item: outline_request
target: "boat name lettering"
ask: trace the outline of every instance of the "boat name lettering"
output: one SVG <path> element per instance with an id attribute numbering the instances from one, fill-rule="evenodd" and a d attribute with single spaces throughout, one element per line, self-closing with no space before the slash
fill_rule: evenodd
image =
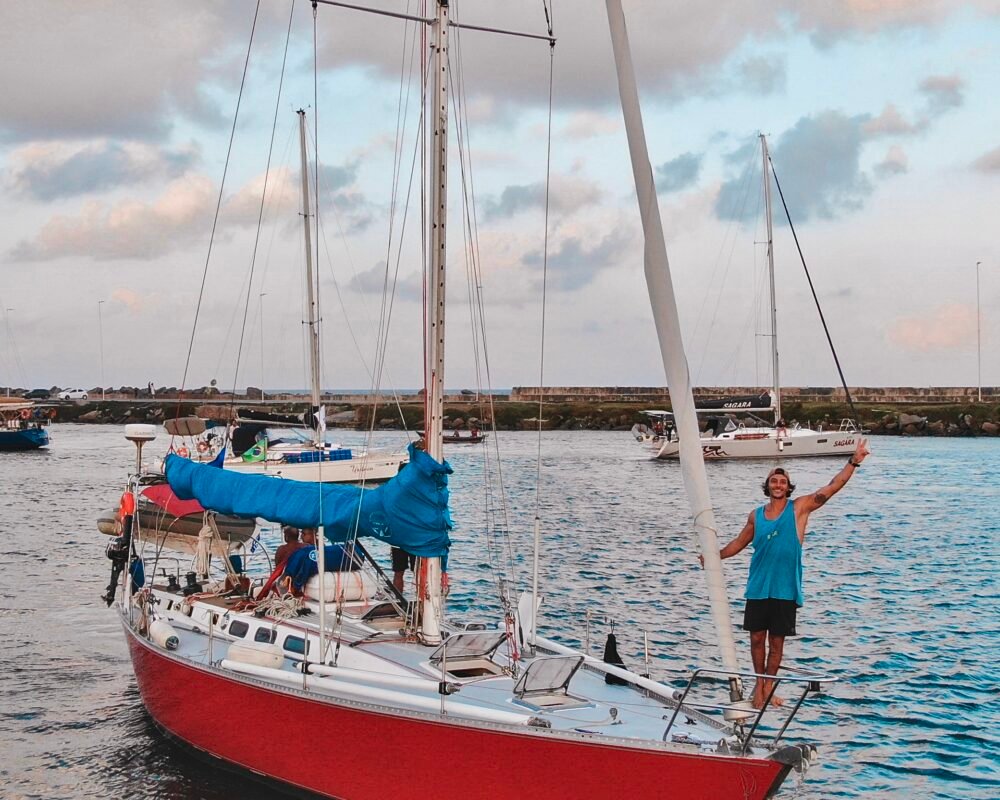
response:
<path id="1" fill-rule="evenodd" d="M 834 443 L 834 447 L 838 447 L 851 445 L 855 445 L 855 441 L 852 437 L 851 439 L 839 440 Z"/>

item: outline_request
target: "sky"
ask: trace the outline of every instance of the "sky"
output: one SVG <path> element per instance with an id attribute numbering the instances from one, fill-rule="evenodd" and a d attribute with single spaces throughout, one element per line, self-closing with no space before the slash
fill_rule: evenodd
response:
<path id="1" fill-rule="evenodd" d="M 330 389 L 422 386 L 421 84 L 427 26 L 331 7 L 287 0 L 148 0 L 11 0 L 0 5 L 3 92 L 0 99 L 0 383 L 25 387 L 146 385 L 306 387 L 305 282 L 297 108 L 307 111 L 310 163 L 318 150 L 318 217 L 323 386 Z M 696 385 L 765 386 L 771 382 L 760 143 L 762 131 L 848 382 L 852 385 L 976 385 L 978 317 L 983 385 L 1000 385 L 1000 103 L 1000 0 L 721 0 L 715 3 L 625 0 L 624 5 L 688 359 Z M 448 191 L 447 386 L 454 387 L 665 385 L 644 279 L 641 232 L 602 1 L 547 0 L 557 44 L 472 30 L 451 29 L 452 126 Z M 836 386 L 838 378 L 777 192 L 773 190 L 778 334 L 784 386 Z M 453 21 L 544 35 L 543 0 L 491 3 L 451 0 Z M 418 0 L 357 0 L 371 7 L 422 14 Z M 550 130 L 551 157 L 546 228 L 546 167 Z"/>

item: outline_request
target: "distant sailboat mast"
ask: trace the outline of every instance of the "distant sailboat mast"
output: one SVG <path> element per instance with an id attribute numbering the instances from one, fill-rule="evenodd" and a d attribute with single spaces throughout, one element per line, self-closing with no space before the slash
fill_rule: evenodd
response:
<path id="1" fill-rule="evenodd" d="M 426 375 L 425 439 L 427 451 L 438 463 L 443 462 L 443 421 L 446 273 L 446 244 L 448 157 L 447 149 L 448 139 L 448 0 L 436 0 L 437 13 L 433 28 L 432 87 L 429 100 L 429 119 L 433 129 L 430 187 L 430 263 L 428 301 L 429 318 Z M 440 623 L 443 615 L 441 587 L 441 558 L 422 558 L 418 587 L 421 610 L 421 640 L 429 646 L 441 643 Z"/>
<path id="2" fill-rule="evenodd" d="M 308 185 L 308 167 L 306 143 L 306 131 L 305 110 L 299 109 L 299 116 L 303 209 L 307 298 L 309 352 L 310 364 L 312 425 L 314 432 L 314 443 L 319 447 L 323 446 L 325 438 L 325 426 L 320 411 L 321 401 L 320 378 L 320 358 L 319 327 L 312 255 L 310 215 L 310 201 Z"/>
<path id="3" fill-rule="evenodd" d="M 771 342 L 775 424 L 782 419 L 777 329 L 776 296 L 776 289 L 773 250 L 772 209 L 769 173 L 769 157 L 766 138 L 762 132 L 760 136 L 763 164 L 762 169 L 766 218 L 767 240 L 767 256 L 769 277 L 771 324 Z"/>
<path id="4" fill-rule="evenodd" d="M 721 657 L 725 669 L 733 673 L 730 683 L 732 700 L 739 700 L 742 694 L 739 680 L 735 675 L 739 670 L 732 630 L 731 614 L 723 576 L 714 516 L 708 486 L 688 366 L 683 347 L 676 300 L 671 279 L 652 170 L 649 159 L 624 16 L 620 0 L 606 0 L 620 94 L 644 235 L 644 263 L 646 280 L 679 436 L 681 469 L 703 558 L 711 608 Z"/>

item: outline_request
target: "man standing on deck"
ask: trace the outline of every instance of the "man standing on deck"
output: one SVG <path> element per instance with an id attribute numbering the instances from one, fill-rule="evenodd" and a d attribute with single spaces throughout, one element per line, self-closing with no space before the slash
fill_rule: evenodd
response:
<path id="1" fill-rule="evenodd" d="M 790 496 L 794 490 L 788 472 L 780 467 L 772 469 L 762 487 L 769 502 L 751 512 L 741 533 L 720 550 L 720 558 L 726 559 L 742 551 L 752 542 L 754 550 L 749 570 L 743 628 L 749 632 L 753 667 L 756 674 L 776 675 L 781 665 L 785 636 L 795 636 L 796 608 L 803 606 L 802 577 L 802 550 L 810 514 L 820 508 L 834 495 L 842 489 L 869 453 L 866 439 L 860 439 L 856 449 L 842 470 L 822 489 L 791 501 Z M 757 679 L 752 699 L 754 708 L 762 708 L 771 690 L 772 681 Z M 784 701 L 774 694 L 770 702 L 777 707 Z"/>

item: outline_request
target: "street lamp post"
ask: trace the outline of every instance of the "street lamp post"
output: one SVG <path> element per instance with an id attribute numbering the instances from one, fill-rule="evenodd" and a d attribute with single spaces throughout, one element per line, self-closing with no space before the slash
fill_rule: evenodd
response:
<path id="1" fill-rule="evenodd" d="M 105 300 L 98 300 L 99 336 L 100 368 L 102 401 L 106 400 L 105 375 L 103 345 L 103 333 L 102 306 Z"/>
<path id="2" fill-rule="evenodd" d="M 13 340 L 9 323 L 9 313 L 15 309 L 12 308 L 6 308 L 4 314 L 8 345 L 13 353 L 17 353 L 14 349 Z M 10 398 L 10 386 L 8 386 L 6 392 L 6 396 Z M 11 374 L 11 381 L 14 379 L 13 368 Z M 16 359 L 12 359 L 12 361 L 16 366 Z"/>

